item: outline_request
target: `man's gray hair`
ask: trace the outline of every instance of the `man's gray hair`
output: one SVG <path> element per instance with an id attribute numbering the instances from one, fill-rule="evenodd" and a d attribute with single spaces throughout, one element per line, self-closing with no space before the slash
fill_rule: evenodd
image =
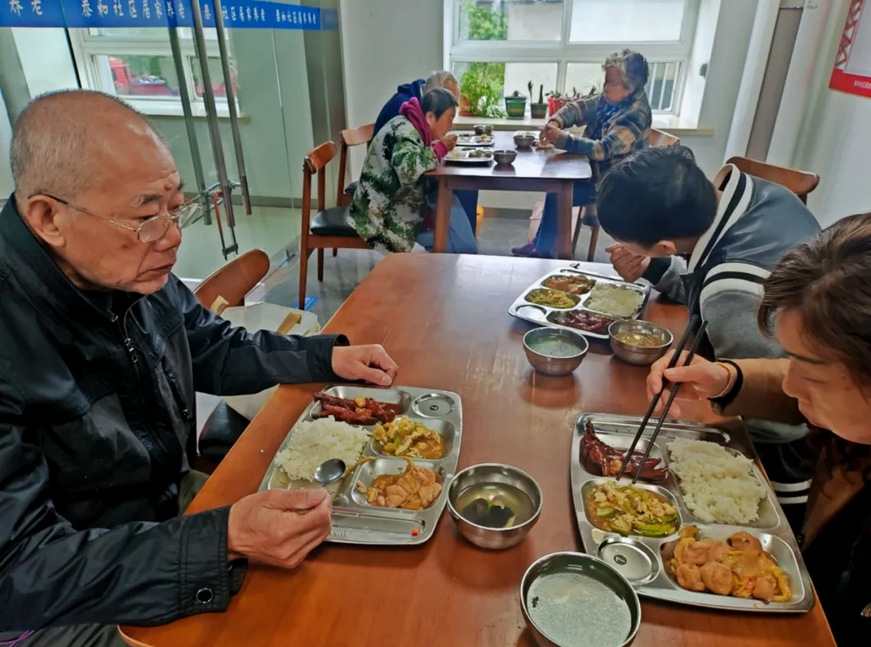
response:
<path id="1" fill-rule="evenodd" d="M 96 91 L 75 89 L 48 93 L 36 98 L 24 109 L 14 124 L 10 158 L 16 197 L 22 202 L 38 192 L 50 192 L 70 201 L 99 179 L 99 174 L 109 169 L 96 169 L 92 161 L 98 151 L 110 149 L 113 142 L 108 141 L 107 134 L 119 115 L 125 119 L 139 120 L 150 127 L 146 118 L 134 109 L 116 97 Z"/>
<path id="2" fill-rule="evenodd" d="M 603 69 L 615 68 L 620 70 L 623 78 L 623 84 L 629 90 L 634 91 L 640 87 L 646 86 L 649 78 L 649 67 L 647 61 L 643 55 L 639 53 L 625 48 L 622 52 L 616 52 L 609 56 L 603 65 Z"/>
<path id="3" fill-rule="evenodd" d="M 423 89 L 423 94 L 425 94 L 431 90 L 438 88 L 444 88 L 446 83 L 452 83 L 458 86 L 460 86 L 455 76 L 447 71 L 443 70 L 441 71 L 434 71 L 427 79 Z"/>

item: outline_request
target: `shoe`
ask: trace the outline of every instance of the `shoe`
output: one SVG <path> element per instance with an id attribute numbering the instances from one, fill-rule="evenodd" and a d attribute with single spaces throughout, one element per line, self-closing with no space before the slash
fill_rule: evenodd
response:
<path id="1" fill-rule="evenodd" d="M 536 257 L 538 252 L 533 243 L 529 243 L 520 247 L 511 248 L 513 249 L 511 251 L 514 256 L 523 257 Z"/>

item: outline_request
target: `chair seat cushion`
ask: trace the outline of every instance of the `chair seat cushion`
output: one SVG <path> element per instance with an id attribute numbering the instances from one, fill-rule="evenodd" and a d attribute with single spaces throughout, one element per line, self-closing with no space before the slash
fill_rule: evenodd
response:
<path id="1" fill-rule="evenodd" d="M 326 236 L 336 236 L 359 237 L 352 224 L 350 216 L 350 207 L 333 207 L 317 213 L 311 221 L 310 232 L 315 235 Z"/>
<path id="2" fill-rule="evenodd" d="M 249 420 L 228 406 L 225 401 L 221 401 L 205 423 L 199 437 L 198 445 L 199 455 L 211 461 L 220 462 L 245 430 L 250 422 Z"/>
<path id="3" fill-rule="evenodd" d="M 348 196 L 352 196 L 355 194 L 358 183 L 355 181 L 347 185 L 344 190 L 344 194 Z"/>

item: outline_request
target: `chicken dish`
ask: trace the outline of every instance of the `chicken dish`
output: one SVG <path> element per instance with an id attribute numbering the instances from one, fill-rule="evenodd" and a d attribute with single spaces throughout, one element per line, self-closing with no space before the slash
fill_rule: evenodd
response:
<path id="1" fill-rule="evenodd" d="M 656 493 L 633 485 L 619 486 L 612 480 L 590 488 L 585 496 L 585 503 L 588 517 L 593 525 L 602 530 L 626 535 L 633 534 L 650 537 L 664 537 L 674 533 L 679 525 L 677 510 L 667 499 Z"/>
<path id="2" fill-rule="evenodd" d="M 736 532 L 725 542 L 709 538 L 698 539 L 699 528 L 687 526 L 680 531 L 680 540 L 664 545 L 663 555 L 668 570 L 681 588 L 698 592 L 709 592 L 719 595 L 760 600 L 766 602 L 788 602 L 791 597 L 788 577 L 779 566 L 771 554 L 763 550 L 760 540 L 745 531 Z"/>
<path id="3" fill-rule="evenodd" d="M 602 334 L 606 334 L 610 325 L 615 319 L 609 316 L 581 310 L 575 310 L 565 313 L 553 313 L 548 316 L 548 320 L 556 324 L 587 332 Z"/>
<path id="4" fill-rule="evenodd" d="M 399 409 L 398 405 L 380 403 L 371 398 L 359 397 L 352 399 L 338 398 L 321 392 L 314 395 L 314 399 L 321 403 L 321 410 L 312 414 L 312 418 L 325 418 L 331 416 L 337 420 L 351 424 L 366 425 L 372 425 L 376 423 L 388 423 L 394 421 Z"/>
<path id="5" fill-rule="evenodd" d="M 415 422 L 406 416 L 402 416 L 399 420 L 376 426 L 373 438 L 381 444 L 381 451 L 385 454 L 400 457 L 410 457 L 428 459 L 441 459 L 444 454 L 444 440 L 440 434 L 428 428 L 421 423 Z"/>
<path id="6" fill-rule="evenodd" d="M 582 441 L 587 457 L 600 468 L 602 476 L 617 476 L 622 466 L 626 453 L 612 447 L 600 439 L 596 434 L 592 424 L 587 421 Z M 641 467 L 639 478 L 652 482 L 662 481 L 668 474 L 668 468 L 663 464 L 661 459 L 649 457 Z M 632 477 L 638 470 L 642 456 L 642 452 L 635 452 L 626 468 L 625 476 Z"/>
<path id="7" fill-rule="evenodd" d="M 526 301 L 534 304 L 546 306 L 559 309 L 568 309 L 576 306 L 579 301 L 578 297 L 570 295 L 561 291 L 541 288 L 529 292 L 526 297 Z"/>
<path id="8" fill-rule="evenodd" d="M 442 487 L 435 472 L 427 468 L 414 465 L 410 459 L 403 457 L 407 464 L 405 471 L 401 474 L 395 475 L 383 475 L 377 476 L 370 486 L 358 481 L 356 487 L 359 492 L 365 495 L 368 503 L 375 506 L 390 508 L 399 508 L 409 510 L 421 510 L 430 507 L 438 498 L 442 491 Z M 363 460 L 358 465 L 375 459 L 369 458 Z"/>
<path id="9" fill-rule="evenodd" d="M 594 280 L 585 276 L 551 276 L 543 282 L 544 287 L 565 292 L 570 294 L 577 295 L 585 294 L 591 290 L 595 284 Z"/>

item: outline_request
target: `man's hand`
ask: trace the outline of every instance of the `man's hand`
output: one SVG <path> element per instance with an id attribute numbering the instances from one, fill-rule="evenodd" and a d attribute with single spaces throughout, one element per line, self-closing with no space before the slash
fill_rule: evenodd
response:
<path id="1" fill-rule="evenodd" d="M 363 345 L 360 346 L 334 347 L 332 357 L 332 370 L 339 376 L 349 381 L 364 380 L 372 384 L 383 386 L 390 386 L 398 373 L 398 367 L 381 345 Z"/>
<path id="2" fill-rule="evenodd" d="M 610 261 L 621 277 L 626 281 L 633 282 L 641 278 L 644 273 L 647 269 L 650 263 L 650 257 L 636 254 L 628 249 L 620 243 L 616 243 L 608 247 L 604 250 L 610 254 Z"/>
<path id="3" fill-rule="evenodd" d="M 457 135 L 450 134 L 442 137 L 440 140 L 446 147 L 448 151 L 452 151 L 456 147 L 458 139 Z"/>
<path id="4" fill-rule="evenodd" d="M 332 502 L 329 493 L 322 489 L 292 491 L 270 490 L 250 495 L 242 499 L 230 508 L 228 526 L 228 556 L 230 560 L 242 557 L 285 568 L 293 568 L 300 564 L 308 554 L 330 534 Z"/>
<path id="5" fill-rule="evenodd" d="M 564 134 L 560 128 L 554 125 L 555 122 L 549 122 L 545 129 L 541 132 L 541 141 L 553 144 Z"/>

